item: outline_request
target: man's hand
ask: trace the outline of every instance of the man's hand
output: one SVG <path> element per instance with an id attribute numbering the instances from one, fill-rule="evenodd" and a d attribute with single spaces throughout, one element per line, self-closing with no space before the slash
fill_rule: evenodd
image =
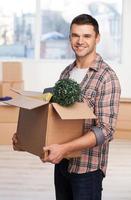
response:
<path id="1" fill-rule="evenodd" d="M 12 138 L 13 149 L 17 151 L 24 151 L 22 149 L 18 148 L 18 138 L 17 133 L 14 133 L 13 137 Z"/>
<path id="2" fill-rule="evenodd" d="M 75 152 L 76 151 L 80 151 L 87 148 L 91 148 L 95 146 L 96 146 L 96 138 L 95 134 L 91 131 L 89 132 L 88 132 L 79 138 L 77 138 L 69 142 L 62 144 L 54 144 L 43 148 L 43 156 L 41 156 L 41 160 L 44 162 L 50 162 L 54 164 L 56 164 L 60 162 L 64 157 L 68 157 L 69 153 Z"/>
<path id="3" fill-rule="evenodd" d="M 43 148 L 44 152 L 43 156 L 41 158 L 42 161 L 45 162 L 50 162 L 54 164 L 57 164 L 58 163 L 63 159 L 67 152 L 66 151 L 66 147 L 65 149 L 64 145 L 60 144 L 62 145 L 58 144 L 53 144 L 49 146 Z"/>
<path id="4" fill-rule="evenodd" d="M 17 147 L 16 146 L 18 142 L 17 133 L 14 133 L 13 137 L 12 138 L 13 149 L 16 150 L 17 150 Z"/>

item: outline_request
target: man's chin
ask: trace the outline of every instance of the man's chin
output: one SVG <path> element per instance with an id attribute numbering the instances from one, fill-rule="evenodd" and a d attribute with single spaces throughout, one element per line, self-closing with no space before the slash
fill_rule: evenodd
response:
<path id="1" fill-rule="evenodd" d="M 76 56 L 79 57 L 84 57 L 89 54 L 87 52 L 86 54 L 81 52 L 82 53 L 76 53 Z"/>

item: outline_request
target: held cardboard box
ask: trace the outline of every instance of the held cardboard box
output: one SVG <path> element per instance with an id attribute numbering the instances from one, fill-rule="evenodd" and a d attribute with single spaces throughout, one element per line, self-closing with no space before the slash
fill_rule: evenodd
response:
<path id="1" fill-rule="evenodd" d="M 56 103 L 51 103 L 36 99 L 21 95 L 15 99 L 7 101 L 8 104 L 20 107 L 19 119 L 17 128 L 18 140 L 18 147 L 21 149 L 36 155 L 40 157 L 43 152 L 43 146 L 45 146 L 56 143 L 61 144 L 72 140 L 81 136 L 83 131 L 83 125 L 84 119 L 92 118 L 96 118 L 95 116 L 86 103 L 75 103 L 74 105 L 67 107 L 63 107 Z M 73 156 L 81 155 L 77 153 Z"/>
<path id="2" fill-rule="evenodd" d="M 0 82 L 0 97 L 8 96 L 13 97 L 13 98 L 18 96 L 19 95 L 11 90 L 13 89 L 22 89 L 23 91 L 24 87 L 24 81 L 11 82 L 7 81 L 9 82 L 5 81 L 7 82 Z"/>
<path id="3" fill-rule="evenodd" d="M 2 62 L 2 80 L 5 81 L 13 81 L 13 82 L 17 81 L 21 81 L 23 80 L 22 77 L 22 66 L 21 62 Z"/>

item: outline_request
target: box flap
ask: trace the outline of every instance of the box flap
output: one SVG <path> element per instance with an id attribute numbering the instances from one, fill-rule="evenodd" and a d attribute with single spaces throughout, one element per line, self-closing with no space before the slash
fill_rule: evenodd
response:
<path id="1" fill-rule="evenodd" d="M 88 106 L 86 103 L 76 103 L 68 107 L 60 106 L 60 105 L 56 103 L 52 103 L 53 106 L 59 115 L 62 119 L 92 119 L 96 118 L 96 117 L 93 112 Z"/>
<path id="2" fill-rule="evenodd" d="M 24 96 L 28 96 L 32 97 L 44 94 L 40 92 L 30 91 L 25 91 L 18 89 L 11 88 L 12 92 L 13 90 L 14 92 Z"/>
<path id="3" fill-rule="evenodd" d="M 4 103 L 5 102 L 0 102 L 0 106 L 11 106 Z"/>
<path id="4" fill-rule="evenodd" d="M 4 103 L 18 107 L 24 108 L 26 109 L 30 109 L 28 110 L 32 109 L 42 106 L 46 104 L 48 104 L 48 102 L 35 99 L 29 98 L 24 96 L 20 96 L 11 100 L 5 101 L 4 102 Z"/>

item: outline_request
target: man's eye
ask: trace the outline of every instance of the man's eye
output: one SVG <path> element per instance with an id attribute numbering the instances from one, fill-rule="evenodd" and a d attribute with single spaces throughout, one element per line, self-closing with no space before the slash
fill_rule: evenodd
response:
<path id="1" fill-rule="evenodd" d="M 92 36 L 88 35 L 83 36 L 86 38 L 90 38 Z"/>

